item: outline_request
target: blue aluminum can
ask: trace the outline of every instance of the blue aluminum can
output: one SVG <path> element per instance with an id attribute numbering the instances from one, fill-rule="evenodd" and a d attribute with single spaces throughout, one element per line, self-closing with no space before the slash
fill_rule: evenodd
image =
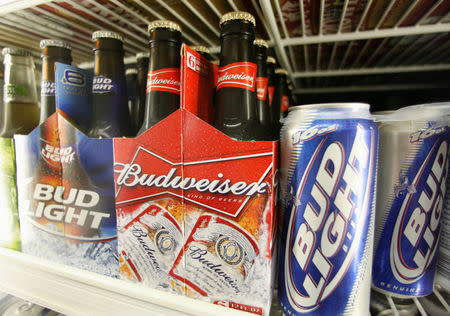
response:
<path id="1" fill-rule="evenodd" d="M 373 285 L 376 290 L 386 294 L 398 297 L 418 297 L 431 294 L 433 290 L 439 241 L 440 222 L 445 204 L 446 180 L 448 171 L 449 133 L 447 125 L 447 117 L 450 104 L 426 104 L 403 108 L 387 115 L 378 117 L 378 123 L 380 134 L 379 163 L 374 254 L 375 260 L 373 266 Z"/>
<path id="2" fill-rule="evenodd" d="M 368 104 L 352 103 L 340 103 L 338 104 L 319 104 L 293 107 L 290 111 L 281 131 L 281 183 L 283 228 L 282 232 L 279 283 L 279 301 L 285 315 L 369 315 L 373 236 L 374 228 L 374 196 L 377 160 L 378 130 L 370 115 Z"/>

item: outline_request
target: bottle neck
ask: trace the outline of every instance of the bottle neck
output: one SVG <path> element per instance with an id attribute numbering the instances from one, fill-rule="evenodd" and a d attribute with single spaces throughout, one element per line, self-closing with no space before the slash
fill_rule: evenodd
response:
<path id="1" fill-rule="evenodd" d="M 266 63 L 266 68 L 267 76 L 269 80 L 268 86 L 274 86 L 274 75 L 275 65 L 271 63 Z"/>
<path id="2" fill-rule="evenodd" d="M 223 23 L 221 31 L 221 42 L 220 65 L 221 67 L 236 62 L 251 62 L 255 63 L 255 59 L 253 43 L 255 37 L 254 34 L 254 26 L 250 23 L 243 21 L 230 21 Z"/>
<path id="3" fill-rule="evenodd" d="M 65 48 L 59 47 L 47 47 L 43 49 L 42 60 L 42 81 L 46 81 L 55 82 L 55 63 L 58 62 L 70 65 L 72 61 L 71 55 L 71 51 Z"/>
<path id="4" fill-rule="evenodd" d="M 257 67 L 257 77 L 267 77 L 267 66 L 266 62 L 267 58 L 267 48 L 262 46 L 255 46 L 255 50 Z"/>
<path id="5" fill-rule="evenodd" d="M 38 100 L 34 72 L 34 63 L 31 56 L 20 56 L 6 55 L 4 61 L 5 68 L 4 87 L 4 103 L 12 102 L 17 103 L 33 103 L 37 104 Z"/>

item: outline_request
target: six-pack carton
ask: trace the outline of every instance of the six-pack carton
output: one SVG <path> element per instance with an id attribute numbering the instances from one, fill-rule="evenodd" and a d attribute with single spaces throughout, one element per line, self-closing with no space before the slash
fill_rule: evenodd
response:
<path id="1" fill-rule="evenodd" d="M 113 155 L 112 139 L 88 138 L 80 129 L 86 126 L 88 122 L 81 120 L 90 110 L 90 101 L 89 97 L 92 85 L 92 77 L 89 73 L 70 66 L 58 63 L 56 75 L 57 102 L 58 112 L 51 116 L 28 135 L 15 135 L 18 199 L 22 247 L 22 252 L 109 276 L 118 277 L 119 273 L 118 265 L 116 219 L 114 196 Z"/>
<path id="2" fill-rule="evenodd" d="M 57 64 L 57 112 L 27 136 L 16 136 L 17 168 L 22 245 L 24 252 L 107 275 L 116 276 L 142 283 L 149 287 L 160 289 L 263 315 L 268 315 L 272 298 L 274 258 L 273 249 L 276 223 L 274 210 L 277 170 L 278 142 L 236 141 L 223 134 L 209 124 L 213 117 L 212 96 L 217 76 L 217 68 L 190 48 L 184 46 L 181 69 L 181 108 L 138 137 L 106 139 L 89 138 L 81 131 L 87 126 L 83 119 L 89 110 L 89 91 L 92 79 L 88 73 L 67 65 Z"/>
<path id="3" fill-rule="evenodd" d="M 223 134 L 199 117 L 209 120 L 212 116 L 211 95 L 218 69 L 186 46 L 183 50 L 181 75 L 182 79 L 182 105 L 180 109 L 135 139 L 125 138 L 114 139 L 114 155 L 120 270 L 123 277 L 156 288 L 175 292 L 233 308 L 268 316 L 272 295 L 274 257 L 273 253 L 275 222 L 274 208 L 277 170 L 277 142 L 236 141 Z"/>

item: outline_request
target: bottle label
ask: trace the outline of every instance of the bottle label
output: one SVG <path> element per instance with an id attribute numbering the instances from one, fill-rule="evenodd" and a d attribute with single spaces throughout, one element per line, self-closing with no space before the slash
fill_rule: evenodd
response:
<path id="1" fill-rule="evenodd" d="M 266 77 L 258 77 L 256 78 L 257 92 L 257 96 L 258 100 L 260 100 L 265 101 L 267 97 L 268 83 L 268 78 Z"/>
<path id="2" fill-rule="evenodd" d="M 239 62 L 237 63 L 233 63 L 223 67 L 219 67 L 218 73 L 217 86 L 217 90 L 218 90 L 224 87 L 234 87 L 247 89 L 251 91 L 255 91 L 255 86 L 257 67 L 255 63 L 247 62 Z"/>
<path id="3" fill-rule="evenodd" d="M 92 92 L 100 94 L 105 93 L 109 93 L 113 91 L 114 91 L 117 86 L 117 85 L 112 79 L 102 76 L 94 76 L 93 83 Z"/>
<path id="4" fill-rule="evenodd" d="M 55 95 L 56 83 L 54 82 L 44 80 L 44 81 L 41 82 L 41 96 L 53 96 Z"/>
<path id="5" fill-rule="evenodd" d="M 6 96 L 11 97 L 20 96 L 24 96 L 24 97 L 28 96 L 28 90 L 26 87 L 13 84 L 6 84 L 5 87 L 4 92 Z"/>
<path id="6" fill-rule="evenodd" d="M 289 99 L 287 95 L 282 95 L 281 106 L 281 111 L 284 112 L 288 111 L 289 105 Z"/>
<path id="7" fill-rule="evenodd" d="M 162 91 L 171 93 L 180 94 L 180 68 L 166 68 L 162 69 L 148 72 L 146 92 L 147 94 L 151 91 Z"/>
<path id="8" fill-rule="evenodd" d="M 269 100 L 269 104 L 271 107 L 273 100 L 274 92 L 275 88 L 274 86 L 269 86 L 268 89 Z"/>

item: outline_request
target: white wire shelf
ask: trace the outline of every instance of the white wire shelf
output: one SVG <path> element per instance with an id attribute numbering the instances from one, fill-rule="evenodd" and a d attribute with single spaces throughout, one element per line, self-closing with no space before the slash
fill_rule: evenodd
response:
<path id="1" fill-rule="evenodd" d="M 51 262 L 18 252 L 0 248 L 0 291 L 2 291 L 70 316 L 98 316 L 131 315 L 135 316 L 146 315 L 231 315 L 242 316 L 250 314 L 182 296 L 150 289 L 133 283 L 115 279 L 67 266 Z"/>
<path id="2" fill-rule="evenodd" d="M 73 63 L 88 68 L 92 66 L 93 59 L 90 36 L 93 31 L 106 28 L 123 33 L 125 37 L 126 61 L 131 62 L 136 53 L 147 49 L 147 24 L 154 19 L 173 19 L 182 26 L 184 40 L 189 44 L 201 44 L 209 46 L 213 54 L 217 55 L 219 51 L 219 18 L 225 13 L 232 10 L 247 10 L 256 17 L 258 35 L 268 40 L 280 66 L 288 70 L 293 83 L 298 88 L 321 88 L 312 81 L 305 87 L 295 78 L 314 77 L 355 76 L 360 75 L 373 76 L 387 66 L 388 73 L 426 71 L 430 66 L 435 71 L 445 71 L 450 59 L 450 20 L 448 0 L 427 1 L 423 0 L 368 0 L 364 1 L 298 0 L 200 0 L 196 1 L 182 0 L 167 1 L 161 0 L 115 0 L 105 1 L 83 0 L 5 0 L 0 5 L 0 46 L 14 45 L 30 49 L 39 54 L 38 42 L 41 38 L 56 37 L 69 41 L 73 47 Z"/>

